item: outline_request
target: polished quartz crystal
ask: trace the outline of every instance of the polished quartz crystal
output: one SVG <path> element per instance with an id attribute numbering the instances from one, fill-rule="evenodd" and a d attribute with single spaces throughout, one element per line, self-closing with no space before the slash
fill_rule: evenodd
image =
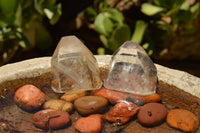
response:
<path id="1" fill-rule="evenodd" d="M 157 82 L 157 71 L 155 65 L 142 47 L 136 43 L 131 41 L 127 41 L 114 53 L 112 59 L 110 63 L 110 70 L 108 74 L 104 80 L 104 85 L 106 88 L 124 92 L 133 93 L 143 95 L 151 94 L 156 92 Z"/>
<path id="2" fill-rule="evenodd" d="M 77 37 L 73 36 L 65 36 L 67 37 L 62 37 L 55 51 L 51 60 L 52 77 L 52 81 L 51 85 L 53 90 L 58 93 L 61 93 L 69 91 L 84 90 L 89 90 L 98 89 L 100 88 L 102 84 L 98 67 L 97 62 L 94 56 L 90 51 Z"/>

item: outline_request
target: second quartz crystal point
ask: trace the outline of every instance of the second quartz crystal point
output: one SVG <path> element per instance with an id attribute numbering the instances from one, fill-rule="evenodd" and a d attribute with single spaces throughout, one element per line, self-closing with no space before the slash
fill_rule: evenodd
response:
<path id="1" fill-rule="evenodd" d="M 143 95 L 151 94 L 156 92 L 157 82 L 157 72 L 156 68 L 154 64 L 143 48 L 136 43 L 131 41 L 127 41 L 114 53 L 110 64 L 110 70 L 108 74 L 106 79 L 104 79 L 104 85 L 106 88 L 124 92 L 133 93 Z"/>
<path id="2" fill-rule="evenodd" d="M 52 75 L 52 88 L 55 92 L 60 93 L 66 92 L 69 91 L 84 90 L 88 90 L 99 89 L 100 88 L 102 84 L 98 67 L 97 62 L 94 56 L 87 48 L 77 37 L 73 36 L 65 36 L 67 37 L 62 37 L 54 53 L 51 61 Z"/>

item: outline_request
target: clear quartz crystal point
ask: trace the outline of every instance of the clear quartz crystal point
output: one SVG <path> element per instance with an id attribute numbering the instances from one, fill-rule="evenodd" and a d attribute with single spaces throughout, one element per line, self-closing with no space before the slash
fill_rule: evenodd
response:
<path id="1" fill-rule="evenodd" d="M 63 93 L 68 91 L 87 90 L 99 89 L 101 87 L 102 83 L 100 76 L 99 68 L 98 67 L 97 62 L 94 56 L 90 51 L 77 37 L 73 36 L 64 36 L 66 37 L 62 37 L 55 51 L 51 60 L 52 77 L 52 81 L 51 85 L 53 90 L 58 93 Z"/>
<path id="2" fill-rule="evenodd" d="M 104 85 L 106 88 L 124 92 L 133 93 L 137 94 L 144 95 L 152 94 L 156 92 L 157 84 L 157 71 L 155 65 L 142 47 L 136 43 L 131 41 L 126 41 L 113 55 L 110 64 L 110 70 L 107 76 L 104 80 Z"/>

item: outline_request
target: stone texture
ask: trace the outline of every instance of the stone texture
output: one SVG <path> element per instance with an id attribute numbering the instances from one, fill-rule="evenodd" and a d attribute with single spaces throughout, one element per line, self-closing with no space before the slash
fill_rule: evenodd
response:
<path id="1" fill-rule="evenodd" d="M 191 112 L 187 110 L 181 109 L 172 109 L 174 110 L 170 110 L 167 116 L 166 120 L 169 126 L 179 129 L 185 132 L 195 132 L 199 125 L 199 121 L 197 117 Z"/>
<path id="2" fill-rule="evenodd" d="M 55 92 L 60 93 L 66 92 L 69 91 L 84 90 L 88 90 L 99 89 L 101 86 L 101 80 L 99 70 L 97 63 L 97 62 L 94 56 L 90 51 L 77 37 L 73 36 L 64 36 L 66 37 L 62 37 L 56 48 L 52 57 L 51 63 L 52 77 L 52 88 Z"/>
<path id="3" fill-rule="evenodd" d="M 136 115 L 139 110 L 139 107 L 135 104 L 131 102 L 125 101 L 124 101 L 117 103 L 106 115 L 106 120 L 107 120 L 111 122 L 115 122 L 117 124 L 124 124 L 128 122 L 134 115 Z"/>
<path id="4" fill-rule="evenodd" d="M 156 92 L 157 82 L 157 72 L 156 68 L 154 64 L 143 48 L 136 43 L 131 41 L 127 41 L 114 53 L 112 59 L 110 63 L 110 70 L 107 76 L 104 80 L 104 86 L 109 89 L 125 92 L 138 94 L 145 95 L 152 94 Z"/>
<path id="5" fill-rule="evenodd" d="M 15 63 L 5 65 L 1 67 L 0 68 L 0 91 L 2 91 L 5 87 L 10 88 L 14 86 L 11 84 L 7 84 L 9 83 L 5 81 L 12 81 L 17 79 L 21 79 L 33 77 L 37 77 L 43 74 L 50 73 L 51 69 L 51 67 L 50 63 L 51 57 L 40 57 L 42 58 L 37 58 L 23 61 Z M 168 68 L 157 64 L 154 66 L 156 66 L 158 73 L 158 79 L 170 85 L 172 85 L 191 94 L 200 98 L 200 78 L 197 77 L 182 71 L 177 70 Z M 98 55 L 94 56 L 96 57 L 101 73 L 101 77 L 102 77 L 106 74 L 109 69 L 109 63 L 111 59 L 111 55 Z M 20 81 L 23 82 L 23 80 Z"/>

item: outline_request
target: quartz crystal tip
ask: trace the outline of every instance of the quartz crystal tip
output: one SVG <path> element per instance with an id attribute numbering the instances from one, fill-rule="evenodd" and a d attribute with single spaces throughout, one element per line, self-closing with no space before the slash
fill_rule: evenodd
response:
<path id="1" fill-rule="evenodd" d="M 101 87 L 102 83 L 100 76 L 100 74 L 97 62 L 94 56 L 91 52 L 77 37 L 73 36 L 64 36 L 66 37 L 62 37 L 57 46 L 56 50 L 55 50 L 51 60 L 52 84 L 51 82 L 51 85 L 53 90 L 58 93 L 63 93 L 68 91 L 87 90 L 99 89 Z"/>
<path id="2" fill-rule="evenodd" d="M 126 41 L 113 55 L 110 64 L 110 69 L 108 74 L 104 80 L 104 85 L 106 88 L 124 92 L 133 93 L 137 94 L 144 95 L 152 94 L 156 92 L 157 84 L 157 71 L 155 65 L 142 47 L 136 43 L 131 41 Z"/>

